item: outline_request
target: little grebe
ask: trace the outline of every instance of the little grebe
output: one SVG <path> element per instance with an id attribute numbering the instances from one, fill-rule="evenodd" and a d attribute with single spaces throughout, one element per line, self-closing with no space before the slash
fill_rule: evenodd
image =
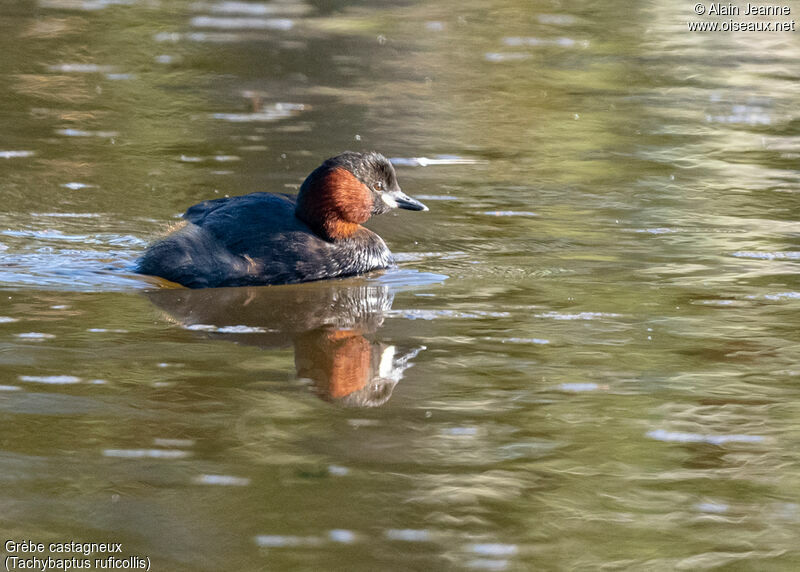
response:
<path id="1" fill-rule="evenodd" d="M 364 153 L 346 152 L 327 160 L 305 179 L 297 196 L 259 192 L 241 196 L 204 201 L 189 208 L 183 216 L 186 224 L 149 247 L 138 263 L 137 272 L 158 276 L 191 288 L 258 285 L 290 284 L 359 274 L 394 265 L 392 254 L 379 236 L 360 225 L 373 216 L 397 208 L 420 211 L 428 210 L 426 206 L 401 192 L 392 164 L 382 155 L 374 152 Z"/>

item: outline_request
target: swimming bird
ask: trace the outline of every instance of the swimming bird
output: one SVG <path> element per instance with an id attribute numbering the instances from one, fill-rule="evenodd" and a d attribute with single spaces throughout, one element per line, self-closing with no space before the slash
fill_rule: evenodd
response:
<path id="1" fill-rule="evenodd" d="M 189 208 L 183 215 L 184 223 L 177 229 L 151 245 L 138 262 L 136 270 L 143 274 L 158 276 L 190 288 L 289 284 L 356 275 L 393 266 L 393 256 L 381 237 L 361 225 L 371 217 L 397 208 L 416 211 L 428 211 L 427 207 L 401 191 L 393 165 L 381 154 L 374 152 L 360 153 L 348 151 L 326 160 L 304 180 L 297 196 L 260 192 L 239 196 L 204 201 Z"/>

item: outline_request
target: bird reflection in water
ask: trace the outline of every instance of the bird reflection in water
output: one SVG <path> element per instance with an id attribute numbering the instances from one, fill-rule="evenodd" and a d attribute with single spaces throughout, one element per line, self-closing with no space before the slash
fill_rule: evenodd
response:
<path id="1" fill-rule="evenodd" d="M 376 407 L 387 402 L 406 369 L 412 365 L 411 361 L 425 346 L 401 353 L 396 346 L 368 339 L 382 327 L 386 313 L 391 309 L 394 294 L 387 286 L 344 281 L 335 283 L 325 282 L 286 286 L 223 288 L 195 290 L 181 289 L 163 289 L 146 293 L 147 297 L 171 319 L 201 335 L 266 349 L 294 346 L 297 377 L 311 380 L 316 393 L 323 399 L 353 407 Z"/>

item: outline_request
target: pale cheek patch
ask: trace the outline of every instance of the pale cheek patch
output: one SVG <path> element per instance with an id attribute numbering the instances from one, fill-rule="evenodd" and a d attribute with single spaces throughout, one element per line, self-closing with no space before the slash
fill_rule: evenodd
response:
<path id="1" fill-rule="evenodd" d="M 390 208 L 397 208 L 398 204 L 394 198 L 392 197 L 387 193 L 382 193 L 380 196 L 382 201 Z"/>
<path id="2" fill-rule="evenodd" d="M 394 359 L 396 348 L 392 345 L 384 349 L 382 353 L 379 365 L 379 376 L 382 378 L 390 378 L 394 370 Z"/>

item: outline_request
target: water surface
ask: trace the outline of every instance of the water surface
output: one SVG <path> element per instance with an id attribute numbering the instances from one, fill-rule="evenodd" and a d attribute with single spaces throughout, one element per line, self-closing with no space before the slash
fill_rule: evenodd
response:
<path id="1" fill-rule="evenodd" d="M 125 556 L 148 556 L 154 570 L 706 569 L 791 570 L 799 566 L 800 333 L 800 127 L 796 33 L 689 33 L 692 8 L 677 2 L 438 2 L 265 2 L 109 0 L 13 0 L 0 6 L 0 191 L 5 207 L 0 215 L 0 524 L 5 540 L 122 542 Z M 289 192 L 323 159 L 346 149 L 375 149 L 394 159 L 403 190 L 427 203 L 431 212 L 390 214 L 369 222 L 397 254 L 400 269 L 358 278 L 303 286 L 188 292 L 130 273 L 135 258 L 190 205 L 201 200 L 262 190 Z"/>

